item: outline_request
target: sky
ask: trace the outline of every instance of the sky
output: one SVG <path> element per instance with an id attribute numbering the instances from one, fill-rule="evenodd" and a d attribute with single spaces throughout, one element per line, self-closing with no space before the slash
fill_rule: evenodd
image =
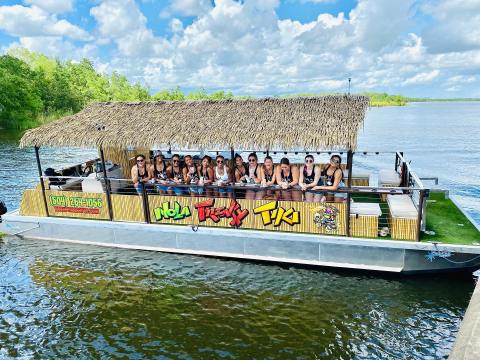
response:
<path id="1" fill-rule="evenodd" d="M 148 87 L 152 93 L 178 86 L 185 91 L 203 88 L 210 92 L 220 90 L 231 91 L 236 95 L 253 95 L 264 96 L 295 93 L 347 92 L 350 77 L 352 92 L 376 91 L 419 97 L 480 97 L 480 0 L 201 0 L 26 0 L 20 1 L 0 0 L 0 53 L 6 53 L 13 47 L 22 47 L 64 60 L 91 59 L 98 71 L 106 74 L 116 71 Z"/>

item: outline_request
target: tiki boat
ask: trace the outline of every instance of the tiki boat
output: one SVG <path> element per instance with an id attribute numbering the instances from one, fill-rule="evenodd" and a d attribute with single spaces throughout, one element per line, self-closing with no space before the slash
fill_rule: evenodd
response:
<path id="1" fill-rule="evenodd" d="M 3 232 L 30 238 L 124 248 L 316 266 L 410 273 L 476 269 L 480 264 L 480 232 L 474 221 L 458 207 L 445 190 L 436 190 L 425 186 L 426 180 L 417 176 L 401 152 L 382 153 L 357 151 L 357 136 L 369 104 L 368 97 L 344 95 L 309 98 L 281 99 L 276 98 L 218 101 L 116 103 L 95 103 L 76 114 L 26 132 L 19 145 L 23 147 L 34 146 L 38 164 L 39 182 L 37 186 L 24 192 L 19 209 L 3 216 Z M 306 153 L 314 155 L 317 164 L 328 161 L 332 152 L 341 155 L 344 185 L 333 192 L 344 194 L 342 201 L 325 202 L 287 201 L 277 197 L 280 191 L 276 186 L 260 189 L 258 185 L 230 184 L 231 192 L 218 193 L 218 184 L 205 185 L 203 195 L 172 196 L 159 193 L 144 185 L 138 193 L 130 181 L 130 172 L 138 153 L 152 156 L 153 150 L 161 150 L 166 154 L 193 155 L 196 162 L 203 153 L 224 153 L 231 169 L 235 167 L 234 154 L 256 152 L 260 161 L 268 154 L 277 163 L 284 155 L 301 164 Z M 64 169 L 42 171 L 38 150 L 43 146 L 98 148 L 98 157 Z M 388 167 L 378 166 L 380 157 L 388 162 Z M 245 195 L 250 191 L 258 192 L 253 199 Z"/>

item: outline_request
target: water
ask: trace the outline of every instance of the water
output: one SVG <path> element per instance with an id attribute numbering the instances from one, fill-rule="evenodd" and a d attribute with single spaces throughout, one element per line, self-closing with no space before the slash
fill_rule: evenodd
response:
<path id="1" fill-rule="evenodd" d="M 445 358 L 449 353 L 474 285 L 471 276 L 389 277 L 362 273 L 321 271 L 196 257 L 46 242 L 4 237 L 0 244 L 0 358 L 76 358 L 80 355 L 87 358 L 220 358 L 333 358 L 337 359 L 408 358 Z M 403 150 L 422 176 L 440 176 L 441 186 L 448 187 L 475 218 L 480 219 L 480 210 L 478 165 L 479 161 L 480 103 L 415 104 L 402 108 L 371 109 L 359 138 L 359 150 Z M 34 184 L 36 175 L 33 149 L 17 149 L 11 133 L 0 135 L 0 196 L 11 209 L 18 206 L 21 190 Z M 95 151 L 52 149 L 41 149 L 44 166 L 60 167 L 94 155 Z M 381 163 L 391 167 L 391 158 L 357 155 L 358 166 L 368 168 Z"/>

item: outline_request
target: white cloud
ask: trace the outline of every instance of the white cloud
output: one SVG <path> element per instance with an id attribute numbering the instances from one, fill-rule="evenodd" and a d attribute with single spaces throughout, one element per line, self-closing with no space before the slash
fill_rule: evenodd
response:
<path id="1" fill-rule="evenodd" d="M 21 37 L 18 42 L 11 44 L 8 48 L 21 47 L 35 52 L 39 52 L 51 57 L 60 58 L 66 58 L 74 60 L 80 60 L 83 58 L 96 58 L 96 53 L 97 49 L 95 45 L 88 43 L 80 48 L 76 46 L 71 42 L 60 37 L 54 36 L 43 36 L 38 37 Z"/>
<path id="2" fill-rule="evenodd" d="M 480 49 L 480 0 L 448 0 L 427 2 L 423 7 L 424 12 L 433 18 L 435 22 L 435 26 L 430 26 L 425 30 L 423 35 L 426 45 L 431 53 L 460 52 L 475 49 Z"/>
<path id="3" fill-rule="evenodd" d="M 78 40 L 89 40 L 90 36 L 88 32 L 75 25 L 65 20 L 58 20 L 56 16 L 48 13 L 44 10 L 36 6 L 28 7 L 17 5 L 11 6 L 0 6 L 0 29 L 2 29 L 10 35 L 21 37 L 50 36 L 63 36 Z"/>
<path id="4" fill-rule="evenodd" d="M 206 13 L 212 9 L 212 5 L 211 0 L 171 0 L 168 6 L 161 12 L 160 17 L 168 17 L 172 15 L 193 16 L 198 16 Z"/>
<path id="5" fill-rule="evenodd" d="M 142 56 L 147 57 L 164 52 L 167 45 L 166 40 L 155 38 L 151 30 L 146 27 L 147 19 L 140 11 L 134 0 L 106 0 L 101 2 L 98 6 L 91 8 L 90 13 L 96 19 L 100 36 L 100 43 L 110 40 L 114 40 L 122 54 L 129 56 Z"/>
<path id="6" fill-rule="evenodd" d="M 73 4 L 74 0 L 25 0 L 26 4 L 34 5 L 54 14 L 58 14 L 73 10 Z"/>
<path id="7" fill-rule="evenodd" d="M 428 83 L 430 82 L 439 76 L 440 72 L 439 70 L 431 70 L 433 71 L 419 73 L 407 79 L 403 82 L 404 85 L 415 84 L 419 84 Z"/>

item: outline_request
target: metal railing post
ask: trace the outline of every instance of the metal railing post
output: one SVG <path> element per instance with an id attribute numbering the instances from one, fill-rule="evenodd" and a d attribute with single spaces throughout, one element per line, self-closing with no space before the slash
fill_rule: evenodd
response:
<path id="1" fill-rule="evenodd" d="M 421 189 L 423 190 L 419 190 L 419 199 L 417 221 L 417 227 L 416 240 L 417 242 L 420 241 L 420 237 L 421 227 L 423 215 L 423 207 L 425 196 L 425 190 Z"/>
<path id="2" fill-rule="evenodd" d="M 233 180 L 233 199 L 235 200 L 237 199 L 235 186 L 236 180 L 236 170 L 235 153 L 233 147 L 231 147 L 231 158 L 232 162 Z"/>
<path id="3" fill-rule="evenodd" d="M 144 214 L 144 219 L 146 223 L 150 223 L 150 214 L 148 200 L 148 192 L 147 194 L 145 183 L 141 182 L 142 193 L 142 197 Z"/>
<path id="4" fill-rule="evenodd" d="M 46 216 L 49 217 L 48 205 L 47 202 L 45 190 L 45 186 L 43 176 L 40 160 L 39 153 L 39 146 L 34 146 L 37 164 L 39 175 L 42 192 L 42 194 Z"/>
<path id="5" fill-rule="evenodd" d="M 108 178 L 107 173 L 105 162 L 104 153 L 103 149 L 100 145 L 99 151 L 100 150 L 101 159 L 103 171 L 103 176 L 105 184 L 105 187 L 107 202 L 109 216 L 109 220 L 113 222 L 113 209 L 111 197 L 111 191 L 110 182 Z"/>
<path id="6" fill-rule="evenodd" d="M 347 194 L 346 215 L 347 219 L 346 220 L 346 236 L 350 236 L 351 235 L 350 228 L 350 223 L 351 201 L 351 195 L 350 190 Z M 350 149 L 347 154 L 347 158 L 348 178 L 348 188 L 351 189 L 352 187 L 352 179 L 353 157 L 353 153 Z"/>

